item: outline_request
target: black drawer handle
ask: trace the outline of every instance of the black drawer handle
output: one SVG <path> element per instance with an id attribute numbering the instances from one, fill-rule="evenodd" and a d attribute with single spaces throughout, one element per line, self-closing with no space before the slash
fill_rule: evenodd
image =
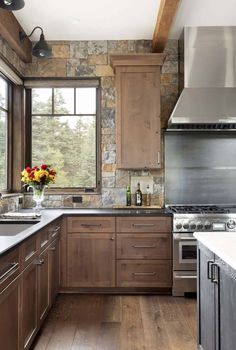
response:
<path id="1" fill-rule="evenodd" d="M 18 268 L 19 264 L 18 262 L 15 262 L 10 264 L 12 266 L 0 276 L 0 280 L 4 279 L 5 277 L 17 268 Z"/>

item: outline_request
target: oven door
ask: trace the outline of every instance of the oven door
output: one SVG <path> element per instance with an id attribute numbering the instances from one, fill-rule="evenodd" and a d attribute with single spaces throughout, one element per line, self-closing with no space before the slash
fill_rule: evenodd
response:
<path id="1" fill-rule="evenodd" d="M 193 237 L 193 233 L 174 233 L 173 236 L 173 267 L 174 271 L 193 271 L 197 269 L 197 240 Z"/>

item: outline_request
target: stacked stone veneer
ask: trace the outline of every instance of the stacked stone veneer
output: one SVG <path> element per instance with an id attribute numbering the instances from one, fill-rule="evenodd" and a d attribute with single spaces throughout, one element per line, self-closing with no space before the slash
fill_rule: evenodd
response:
<path id="1" fill-rule="evenodd" d="M 48 207 L 103 207 L 112 206 L 116 204 L 125 204 L 125 195 L 126 187 L 129 181 L 129 175 L 128 171 L 120 170 L 116 169 L 115 116 L 115 79 L 113 71 L 110 65 L 110 54 L 143 53 L 151 52 L 151 41 L 147 40 L 127 41 L 94 41 L 50 42 L 53 53 L 53 58 L 44 60 L 34 59 L 32 63 L 28 64 L 24 64 L 16 57 L 7 60 L 14 65 L 25 77 L 76 77 L 80 78 L 93 77 L 101 77 L 102 96 L 101 107 L 101 139 L 102 161 L 101 169 L 102 179 L 102 185 L 101 194 L 91 195 L 83 195 L 83 204 L 72 204 L 72 195 L 47 195 L 44 205 Z M 165 48 L 166 58 L 162 68 L 161 81 L 161 108 L 162 126 L 164 126 L 176 102 L 178 95 L 178 41 L 174 40 L 170 40 Z M 150 172 L 154 177 L 154 193 L 152 196 L 152 204 L 157 205 L 163 205 L 164 191 L 164 179 L 163 170 Z M 25 206 L 32 206 L 32 197 L 29 195 L 25 195 Z M 130 175 L 141 175 L 142 171 L 130 171 Z"/>

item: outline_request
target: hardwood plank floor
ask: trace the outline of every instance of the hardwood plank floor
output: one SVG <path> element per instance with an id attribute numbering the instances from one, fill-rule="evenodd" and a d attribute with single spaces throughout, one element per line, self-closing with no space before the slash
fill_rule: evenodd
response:
<path id="1" fill-rule="evenodd" d="M 169 296 L 141 295 L 143 296 L 90 295 L 63 294 L 58 297 L 56 302 L 45 323 L 43 328 L 32 347 L 35 350 L 196 350 L 196 300 L 191 298 L 178 298 Z"/>

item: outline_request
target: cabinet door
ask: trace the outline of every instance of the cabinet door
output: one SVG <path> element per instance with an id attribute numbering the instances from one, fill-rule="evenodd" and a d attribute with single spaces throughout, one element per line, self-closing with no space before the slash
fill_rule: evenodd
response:
<path id="1" fill-rule="evenodd" d="M 216 262 L 220 269 L 218 285 L 219 290 L 218 297 L 218 301 L 216 298 L 216 307 L 218 308 L 219 316 L 219 329 L 215 331 L 219 334 L 219 345 L 216 349 L 229 350 L 235 349 L 236 339 L 236 333 L 235 329 L 236 321 L 235 300 L 236 302 L 236 275 L 235 271 L 231 267 L 227 265 L 220 259 L 216 259 Z"/>
<path id="2" fill-rule="evenodd" d="M 50 280 L 50 276 L 49 255 L 49 251 L 47 248 L 47 250 L 40 254 L 38 262 L 38 315 L 39 323 L 41 324 L 49 309 L 50 305 L 50 286 L 49 284 Z"/>
<path id="3" fill-rule="evenodd" d="M 37 289 L 37 268 L 36 261 L 33 261 L 26 269 L 23 274 L 21 280 L 21 292 L 22 290 L 21 297 L 21 336 L 22 342 L 21 349 L 29 349 L 30 346 L 37 331 L 37 298 L 38 294 Z"/>
<path id="4" fill-rule="evenodd" d="M 160 66 L 138 66 L 134 67 L 130 66 L 125 67 L 117 67 L 116 72 L 117 100 L 117 167 L 125 169 L 140 168 L 161 168 L 160 149 L 161 143 L 160 128 Z"/>
<path id="5" fill-rule="evenodd" d="M 52 243 L 53 244 L 49 247 L 50 257 L 50 305 L 52 305 L 58 293 L 59 289 L 59 239 Z"/>
<path id="6" fill-rule="evenodd" d="M 115 239 L 114 234 L 108 233 L 82 233 L 80 234 L 72 234 L 68 235 L 68 249 L 67 253 L 68 261 L 68 287 L 111 287 L 115 285 Z"/>
<path id="7" fill-rule="evenodd" d="M 198 249 L 198 277 L 199 275 L 198 284 L 198 314 L 199 318 L 198 321 L 199 339 L 199 343 L 203 350 L 215 350 L 215 295 L 214 291 L 215 285 L 209 278 L 210 277 L 211 265 L 214 261 L 214 254 L 208 250 Z"/>
<path id="8" fill-rule="evenodd" d="M 16 350 L 20 349 L 19 344 L 20 339 L 19 335 L 20 317 L 20 286 L 19 279 L 12 282 L 5 290 L 0 293 L 0 341 L 1 343 L 0 348 L 6 350 Z"/>

